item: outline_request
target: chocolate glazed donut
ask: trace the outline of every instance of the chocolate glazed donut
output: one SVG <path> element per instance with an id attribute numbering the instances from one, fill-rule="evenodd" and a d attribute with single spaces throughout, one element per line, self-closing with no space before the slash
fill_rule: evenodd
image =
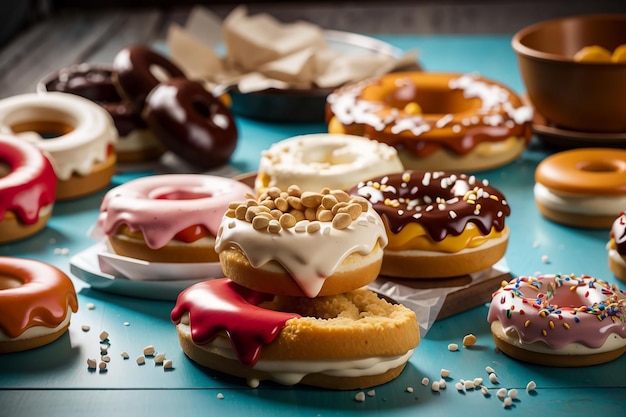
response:
<path id="1" fill-rule="evenodd" d="M 157 85 L 147 97 L 143 113 L 143 117 L 162 144 L 181 158 L 192 164 L 204 169 L 208 169 L 226 164 L 236 147 L 238 134 L 235 122 L 228 108 L 208 91 L 200 83 L 183 78 L 173 78 Z"/>
<path id="2" fill-rule="evenodd" d="M 117 88 L 121 96 L 129 100 L 140 109 L 151 90 L 161 82 L 171 78 L 184 78 L 185 75 L 182 70 L 171 61 L 159 54 L 144 46 L 133 46 L 122 49 L 115 57 L 113 63 L 113 81 Z"/>

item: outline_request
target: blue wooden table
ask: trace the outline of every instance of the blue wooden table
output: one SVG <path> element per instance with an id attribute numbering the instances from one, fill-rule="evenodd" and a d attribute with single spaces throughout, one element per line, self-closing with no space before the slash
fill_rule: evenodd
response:
<path id="1" fill-rule="evenodd" d="M 354 400 L 357 391 L 337 392 L 304 387 L 282 387 L 268 382 L 253 390 L 244 383 L 200 368 L 187 359 L 179 347 L 175 328 L 168 317 L 174 302 L 148 300 L 111 294 L 90 288 L 82 281 L 73 277 L 79 296 L 79 312 L 73 316 L 69 332 L 56 342 L 32 351 L 0 355 L 0 416 L 62 415 L 67 416 L 191 416 L 202 415 L 315 416 L 376 414 L 394 416 L 414 416 L 495 415 L 501 413 L 562 416 L 581 415 L 623 415 L 626 405 L 626 356 L 607 364 L 587 368 L 555 369 L 524 364 L 496 352 L 486 319 L 488 306 L 481 306 L 435 323 L 416 350 L 406 369 L 399 378 L 370 392 L 362 403 Z M 529 275 L 537 272 L 589 274 L 613 282 L 614 278 L 608 269 L 606 248 L 608 231 L 579 230 L 560 226 L 543 219 L 534 206 L 532 190 L 534 169 L 538 162 L 551 152 L 535 138 L 518 160 L 502 168 L 479 174 L 506 194 L 513 213 L 507 220 L 511 233 L 506 259 L 513 275 Z M 508 35 L 484 36 L 395 36 L 377 36 L 404 50 L 418 49 L 422 65 L 429 71 L 470 72 L 474 71 L 505 84 L 521 94 L 524 90 Z M 0 255 L 34 258 L 53 264 L 70 274 L 69 258 L 95 243 L 86 233 L 96 219 L 102 192 L 79 200 L 57 203 L 47 228 L 36 236 L 17 243 L 0 246 Z M 325 125 L 271 124 L 239 118 L 240 143 L 232 159 L 232 166 L 244 173 L 256 170 L 260 151 L 276 141 L 298 134 L 324 132 Z M 111 361 L 106 372 L 88 371 L 86 360 L 99 355 L 99 335 L 102 330 L 109 332 Z M 173 361 L 174 368 L 168 371 L 149 360 L 142 366 L 135 364 L 145 345 L 152 345 Z M 490 392 L 486 397 L 479 389 L 459 393 L 454 386 L 456 381 L 482 377 Z M 451 371 L 446 388 L 436 392 L 422 383 L 423 377 L 438 381 L 442 367 Z M 496 394 L 500 388 L 517 389 L 520 394 L 507 410 Z M 452 342 L 460 344 L 465 334 L 477 335 L 477 345 L 451 353 L 446 347 Z M 147 172 L 117 174 L 112 185 L 116 185 Z M 494 367 L 499 383 L 488 382 L 486 366 Z M 536 391 L 527 393 L 525 387 L 530 380 L 537 384 Z M 127 351 L 131 358 L 125 361 L 119 354 Z M 90 326 L 88 333 L 80 329 L 82 325 Z"/>

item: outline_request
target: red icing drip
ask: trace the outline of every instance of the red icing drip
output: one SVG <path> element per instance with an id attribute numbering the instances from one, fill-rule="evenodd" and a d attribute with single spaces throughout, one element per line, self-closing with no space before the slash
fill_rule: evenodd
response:
<path id="1" fill-rule="evenodd" d="M 211 342 L 220 332 L 225 331 L 230 339 L 232 347 L 240 361 L 249 366 L 253 366 L 258 360 L 263 345 L 271 343 L 278 335 L 288 319 L 302 317 L 294 313 L 279 312 L 263 308 L 257 306 L 260 302 L 272 300 L 274 296 L 247 289 L 233 282 L 228 278 L 204 281 L 194 285 L 179 294 L 176 305 L 171 313 L 171 320 L 177 324 L 185 313 L 189 313 L 189 324 L 193 342 L 199 345 Z"/>
<path id="2" fill-rule="evenodd" d="M 0 163 L 7 164 L 10 170 L 9 174 L 0 178 L 0 221 L 7 211 L 13 211 L 20 221 L 28 225 L 33 224 L 38 220 L 41 207 L 54 203 L 57 179 L 50 161 L 35 146 L 21 140 L 8 136 L 0 136 Z"/>

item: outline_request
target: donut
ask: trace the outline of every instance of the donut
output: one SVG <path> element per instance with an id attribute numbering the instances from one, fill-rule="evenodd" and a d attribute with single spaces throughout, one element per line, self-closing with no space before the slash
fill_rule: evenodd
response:
<path id="1" fill-rule="evenodd" d="M 125 99 L 130 101 L 135 108 L 142 109 L 146 98 L 152 89 L 162 82 L 172 78 L 185 78 L 184 72 L 174 63 L 160 54 L 145 46 L 139 45 L 133 45 L 125 48 L 118 52 L 114 58 L 112 66 L 113 70 L 112 76 L 113 82 L 121 96 Z"/>
<path id="2" fill-rule="evenodd" d="M 198 283 L 181 292 L 171 313 L 183 351 L 194 362 L 214 370 L 246 379 L 250 386 L 255 387 L 263 380 L 271 380 L 284 385 L 304 384 L 330 389 L 363 389 L 390 381 L 400 374 L 420 340 L 418 323 L 414 312 L 399 304 L 390 304 L 369 290 L 359 289 L 348 293 L 315 298 L 277 297 L 247 289 L 226 278 Z"/>
<path id="3" fill-rule="evenodd" d="M 145 120 L 160 142 L 168 149 L 186 161 L 198 167 L 205 169 L 213 168 L 226 164 L 236 148 L 238 132 L 233 116 L 222 100 L 215 97 L 199 83 L 182 78 L 174 78 L 159 84 L 153 89 L 147 98 L 143 114 Z"/>
<path id="4" fill-rule="evenodd" d="M 37 85 L 37 91 L 41 93 L 55 91 L 75 94 L 96 102 L 109 112 L 112 117 L 118 132 L 119 140 L 115 146 L 118 162 L 128 163 L 152 160 L 160 156 L 164 151 L 163 147 L 156 139 L 141 116 L 141 108 L 137 109 L 127 100 L 121 98 L 112 80 L 112 66 L 83 63 L 63 68 L 44 77 Z"/>
<path id="5" fill-rule="evenodd" d="M 113 251 L 119 255 L 152 262 L 181 263 L 204 262 L 218 262 L 218 257 L 214 250 L 215 238 L 223 216 L 231 201 L 243 199 L 253 192 L 251 188 L 235 180 L 220 177 L 196 174 L 164 174 L 135 179 L 114 188 L 106 193 L 101 204 L 97 227 L 106 237 Z"/>
<path id="6" fill-rule="evenodd" d="M 116 155 L 114 148 L 118 135 L 110 115 L 100 106 L 91 101 L 73 94 L 54 92 L 43 94 L 22 94 L 0 100 L 0 133 L 17 136 L 34 144 L 50 156 L 58 181 L 56 195 L 56 200 L 66 200 L 90 194 L 108 186 L 115 171 Z"/>
<path id="7" fill-rule="evenodd" d="M 298 185 L 302 191 L 318 191 L 325 187 L 346 190 L 362 180 L 380 175 L 402 171 L 403 167 L 395 149 L 391 146 L 354 135 L 332 134 L 310 134 L 293 137 L 274 144 L 268 149 L 262 152 L 257 175 L 255 181 L 255 191 L 259 194 L 271 187 L 286 188 L 291 185 Z"/>
<path id="8" fill-rule="evenodd" d="M 566 225 L 583 228 L 599 228 L 610 229 L 615 219 L 615 213 L 621 212 L 626 205 L 626 150 L 603 148 L 581 148 L 561 152 L 551 155 L 540 162 L 535 171 L 534 200 L 539 211 L 546 219 Z"/>
<path id="9" fill-rule="evenodd" d="M 622 211 L 619 216 L 613 222 L 609 235 L 609 241 L 607 245 L 609 268 L 619 280 L 626 282 L 626 214 Z"/>
<path id="10" fill-rule="evenodd" d="M 513 358 L 526 362 L 547 366 L 570 367 L 594 365 L 614 360 L 626 351 L 626 295 L 614 285 L 587 275 L 568 275 L 553 274 L 534 277 L 521 276 L 503 284 L 493 295 L 488 314 L 495 343 L 498 349 Z"/>
<path id="11" fill-rule="evenodd" d="M 65 333 L 70 323 L 71 313 L 78 310 L 77 296 L 73 285 L 69 277 L 61 271 L 53 266 L 39 261 L 21 258 L 7 257 L 0 257 L 0 353 L 21 351 L 38 347 L 51 343 Z"/>
<path id="12" fill-rule="evenodd" d="M 33 235 L 43 229 L 51 217 L 55 196 L 57 180 L 51 163 L 37 147 L 15 137 L 0 135 L 0 244 L 18 240 Z"/>
<path id="13" fill-rule="evenodd" d="M 327 99 L 327 119 L 329 132 L 361 135 L 396 147 L 405 169 L 448 170 L 467 172 L 490 169 L 509 163 L 520 155 L 531 137 L 532 109 L 522 103 L 521 99 L 505 86 L 474 74 L 453 74 L 422 72 L 398 72 L 346 85 L 335 90 Z"/>
<path id="14" fill-rule="evenodd" d="M 509 232 L 504 220 L 510 213 L 510 207 L 501 192 L 489 185 L 487 180 L 479 180 L 474 176 L 436 171 L 407 171 L 370 179 L 357 184 L 349 193 L 367 199 L 382 218 L 389 241 L 384 253 L 381 275 L 400 278 L 445 278 L 470 274 L 490 267 L 503 257 L 508 243 Z"/>
<path id="15" fill-rule="evenodd" d="M 387 242 L 384 226 L 379 216 L 362 198 L 350 198 L 345 191 L 324 189 L 320 192 L 303 192 L 295 185 L 285 191 L 275 188 L 270 188 L 256 199 L 250 198 L 244 202 L 231 204 L 219 228 L 215 246 L 224 274 L 237 283 L 253 290 L 284 296 L 301 296 L 312 297 L 342 293 L 364 286 L 375 280 L 379 272 L 384 248 Z"/>

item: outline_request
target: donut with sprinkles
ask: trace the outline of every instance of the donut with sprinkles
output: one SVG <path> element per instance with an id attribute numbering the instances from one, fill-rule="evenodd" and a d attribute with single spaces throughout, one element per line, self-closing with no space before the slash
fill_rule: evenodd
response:
<path id="1" fill-rule="evenodd" d="M 588 275 L 570 275 L 551 274 L 534 277 L 521 276 L 504 283 L 493 295 L 487 318 L 490 323 L 495 343 L 499 350 L 511 357 L 522 361 L 546 366 L 565 367 L 587 366 L 608 362 L 621 356 L 626 350 L 626 294 L 616 286 Z"/>
<path id="2" fill-rule="evenodd" d="M 503 194 L 486 181 L 471 175 L 433 171 L 408 171 L 377 177 L 360 183 L 350 190 L 350 194 L 366 198 L 383 220 L 389 241 L 384 253 L 381 275 L 399 278 L 444 278 L 466 275 L 489 268 L 504 256 L 508 242 L 509 231 L 504 219 L 510 214 L 510 208 Z"/>

